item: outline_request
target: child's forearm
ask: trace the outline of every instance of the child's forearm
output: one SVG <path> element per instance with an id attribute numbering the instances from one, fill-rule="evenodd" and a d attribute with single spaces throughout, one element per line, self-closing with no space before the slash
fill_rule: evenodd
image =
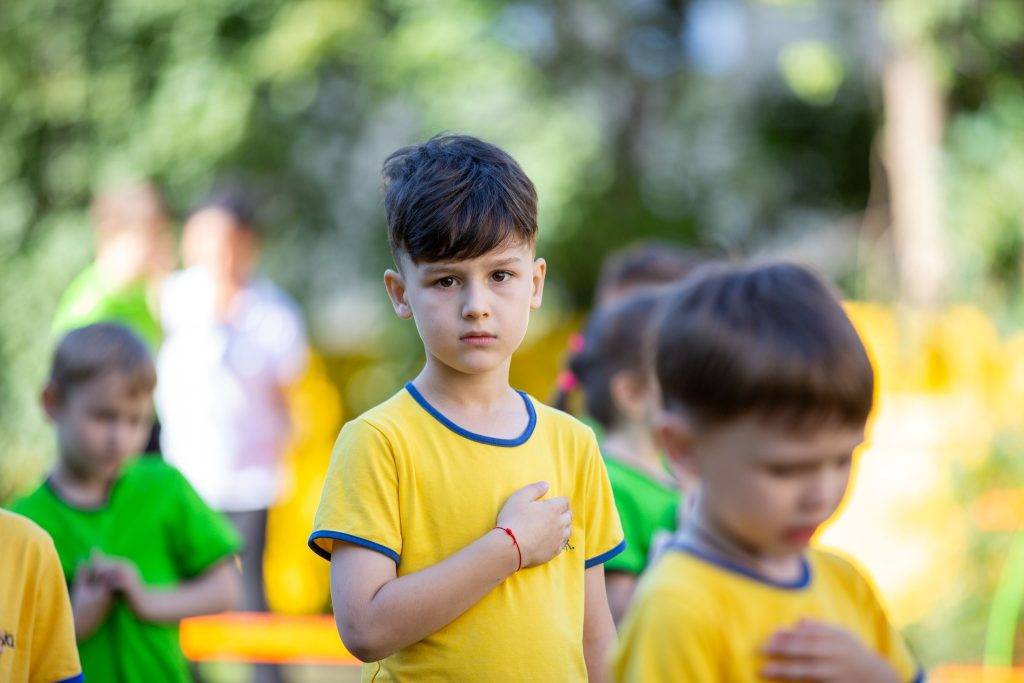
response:
<path id="1" fill-rule="evenodd" d="M 368 566 L 351 553 L 374 552 L 355 548 L 336 549 L 332 567 L 332 585 L 363 585 L 369 588 L 368 594 L 357 594 L 348 589 L 335 595 L 335 614 L 342 640 L 353 654 L 363 661 L 378 661 L 440 630 L 474 605 L 516 571 L 518 563 L 515 548 L 503 532 L 494 530 L 437 564 L 417 572 L 378 583 L 370 573 L 361 573 Z"/>
<path id="2" fill-rule="evenodd" d="M 189 617 L 226 611 L 235 606 L 239 589 L 239 580 L 237 571 L 231 562 L 226 560 L 217 564 L 195 579 L 182 583 L 171 589 L 144 589 L 137 595 L 127 595 L 129 603 L 138 616 L 145 621 L 171 623 Z"/>
<path id="3" fill-rule="evenodd" d="M 607 598 L 604 570 L 602 564 L 585 570 L 585 605 L 583 639 L 584 658 L 588 674 L 588 680 L 597 683 L 610 680 L 610 673 L 607 660 L 609 651 L 615 645 L 616 633 Z"/>
<path id="4" fill-rule="evenodd" d="M 79 605 L 73 605 L 72 614 L 76 640 L 80 643 L 93 635 L 106 618 L 110 606 L 109 602 L 104 605 L 93 605 L 88 607 L 84 607 Z"/>

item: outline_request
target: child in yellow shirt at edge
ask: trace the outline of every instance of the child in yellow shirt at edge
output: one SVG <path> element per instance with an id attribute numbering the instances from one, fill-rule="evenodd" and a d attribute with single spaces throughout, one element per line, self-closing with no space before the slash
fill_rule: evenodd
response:
<path id="1" fill-rule="evenodd" d="M 546 263 L 535 255 L 537 193 L 517 162 L 499 148 L 471 137 L 447 135 L 396 151 L 384 163 L 386 215 L 396 269 L 385 272 L 385 287 L 398 317 L 415 321 L 427 358 L 422 371 L 394 396 L 345 425 L 336 443 L 309 543 L 312 549 L 331 561 L 331 588 L 337 628 L 348 650 L 364 662 L 362 680 L 578 681 L 604 678 L 607 652 L 616 637 L 604 586 L 603 563 L 625 547 L 607 476 L 593 432 L 573 417 L 546 406 L 509 385 L 510 358 L 525 337 L 530 311 L 541 305 Z"/>
<path id="2" fill-rule="evenodd" d="M 0 509 L 0 681 L 7 683 L 82 683 L 84 679 L 77 650 L 71 605 L 59 558 L 53 542 L 46 532 L 32 521 L 20 515 Z"/>
<path id="3" fill-rule="evenodd" d="M 845 559 L 807 546 L 816 529 L 834 513 L 848 486 L 852 452 L 861 443 L 873 396 L 873 372 L 863 345 L 832 290 L 813 273 L 793 264 L 707 266 L 688 277 L 669 294 L 653 339 L 653 363 L 661 394 L 660 435 L 674 470 L 700 481 L 696 499 L 672 544 L 640 584 L 612 660 L 614 680 L 649 683 L 687 681 L 840 681 L 877 683 L 919 680 L 923 675 L 883 609 L 868 578 Z"/>

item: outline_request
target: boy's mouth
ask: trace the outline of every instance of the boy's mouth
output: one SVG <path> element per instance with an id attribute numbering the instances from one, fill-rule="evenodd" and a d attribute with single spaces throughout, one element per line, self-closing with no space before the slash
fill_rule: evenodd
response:
<path id="1" fill-rule="evenodd" d="M 805 544 L 809 542 L 817 530 L 819 525 L 808 526 L 790 527 L 786 530 L 784 536 L 788 542 L 800 544 Z"/>
<path id="2" fill-rule="evenodd" d="M 485 346 L 495 342 L 497 338 L 495 335 L 483 332 L 472 332 L 460 337 L 460 341 L 473 346 Z"/>

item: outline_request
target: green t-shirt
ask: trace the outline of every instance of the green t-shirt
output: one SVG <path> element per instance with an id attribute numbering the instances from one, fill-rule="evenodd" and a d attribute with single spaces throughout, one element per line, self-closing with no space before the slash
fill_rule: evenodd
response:
<path id="1" fill-rule="evenodd" d="M 35 521 L 53 537 L 66 579 L 70 586 L 78 566 L 89 557 L 93 550 L 132 561 L 138 568 L 143 583 L 152 586 L 170 586 L 201 574 L 215 563 L 239 551 L 242 542 L 228 521 L 208 507 L 178 470 L 155 458 L 143 458 L 127 463 L 111 489 L 107 504 L 98 508 L 82 509 L 65 502 L 47 482 L 13 506 L 13 510 Z M 107 682 L 148 681 L 186 682 L 191 680 L 179 642 L 178 625 L 139 621 L 123 599 L 118 599 L 97 631 L 79 645 L 83 672 L 87 680 Z"/>
<path id="2" fill-rule="evenodd" d="M 620 571 L 638 575 L 647 567 L 653 538 L 658 531 L 672 532 L 675 528 L 676 511 L 681 497 L 679 491 L 620 461 L 606 456 L 605 462 L 615 501 L 619 514 L 626 541 L 626 550 L 604 564 L 606 572 Z"/>
<path id="3" fill-rule="evenodd" d="M 123 324 L 141 337 L 154 352 L 158 348 L 162 339 L 161 327 L 152 309 L 143 283 L 136 283 L 117 289 L 104 278 L 98 266 L 94 263 L 81 272 L 71 283 L 62 295 L 54 315 L 53 329 L 56 334 L 62 334 L 72 329 L 98 322 L 113 322 Z"/>

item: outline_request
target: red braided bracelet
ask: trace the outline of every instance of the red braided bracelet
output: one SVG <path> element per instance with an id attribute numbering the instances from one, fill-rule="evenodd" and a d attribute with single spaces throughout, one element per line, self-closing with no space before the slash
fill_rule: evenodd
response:
<path id="1" fill-rule="evenodd" d="M 522 556 L 520 547 L 516 538 L 514 534 L 510 528 L 500 527 L 495 527 L 495 529 L 501 530 L 507 534 L 512 540 L 515 547 L 517 551 L 518 561 L 518 566 L 516 571 L 519 571 L 522 567 Z"/>

